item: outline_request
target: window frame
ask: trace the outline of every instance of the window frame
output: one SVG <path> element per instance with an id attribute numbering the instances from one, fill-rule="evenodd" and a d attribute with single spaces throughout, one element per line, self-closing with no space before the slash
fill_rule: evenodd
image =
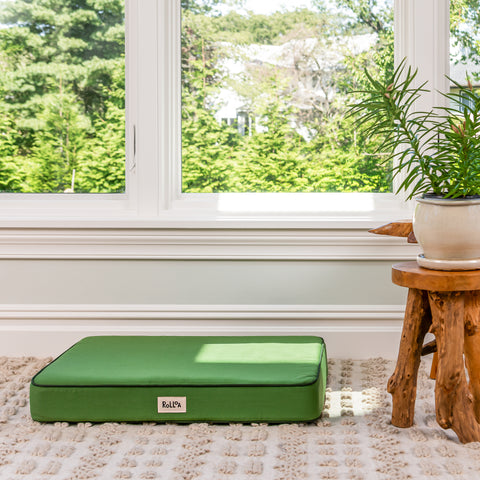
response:
<path id="1" fill-rule="evenodd" d="M 381 223 L 411 216 L 414 202 L 405 202 L 403 195 L 361 193 L 309 194 L 186 194 L 181 192 L 181 169 L 180 0 L 126 0 L 126 192 L 122 194 L 0 194 L 0 257 L 27 256 L 74 258 L 124 258 L 237 258 L 236 251 L 244 258 L 270 258 L 266 246 L 284 240 L 277 258 L 296 258 L 298 245 L 313 245 L 313 237 L 318 238 L 318 248 L 307 258 L 328 258 L 329 238 L 346 238 L 345 248 L 351 247 L 351 253 L 344 251 L 339 258 L 364 258 L 405 258 L 414 254 L 413 249 L 400 248 L 401 244 L 393 239 L 385 240 L 385 250 L 376 255 L 361 248 L 378 245 L 378 239 L 368 235 L 366 230 Z M 432 94 L 422 99 L 421 109 L 443 101 L 440 92 L 449 85 L 444 76 L 448 71 L 448 0 L 395 0 L 395 61 L 407 56 L 412 67 L 420 66 L 423 73 L 419 81 L 427 75 Z M 173 256 L 162 245 L 172 241 L 172 231 L 180 232 L 185 249 L 177 248 Z M 218 244 L 226 246 L 225 254 L 213 251 Z M 123 234 L 136 239 L 137 252 Z M 40 238 L 44 240 L 38 248 L 33 244 Z M 18 245 L 12 245 L 12 239 L 20 240 Z M 151 252 L 151 244 L 156 244 L 155 252 Z M 289 243 L 293 234 L 298 240 Z M 337 207 L 339 201 L 347 207 Z M 52 244 L 58 247 L 54 254 Z"/>

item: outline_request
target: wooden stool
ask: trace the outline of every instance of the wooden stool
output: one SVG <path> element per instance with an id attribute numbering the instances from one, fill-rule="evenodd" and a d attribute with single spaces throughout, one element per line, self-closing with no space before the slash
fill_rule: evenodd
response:
<path id="1" fill-rule="evenodd" d="M 431 270 L 419 267 L 416 262 L 407 262 L 392 266 L 392 279 L 395 284 L 409 288 L 402 334 L 396 368 L 388 383 L 388 392 L 392 394 L 392 424 L 398 427 L 409 427 L 413 425 L 418 369 L 422 352 L 429 353 L 436 350 L 433 342 L 423 347 L 424 337 L 429 331 L 435 335 L 438 358 L 435 391 L 436 420 L 443 429 L 452 428 L 462 443 L 480 441 L 480 270 L 470 271 L 443 271 Z M 469 382 L 466 377 L 465 363 L 468 371 Z"/>

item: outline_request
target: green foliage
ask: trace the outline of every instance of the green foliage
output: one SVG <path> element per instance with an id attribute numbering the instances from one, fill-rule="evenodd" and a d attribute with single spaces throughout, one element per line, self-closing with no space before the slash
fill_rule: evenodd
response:
<path id="1" fill-rule="evenodd" d="M 182 111 L 182 184 L 183 190 L 191 193 L 198 192 L 209 193 L 225 191 L 229 191 L 232 178 L 233 155 L 238 144 L 236 130 L 220 125 L 213 116 L 205 108 L 198 108 L 195 104 L 198 98 L 189 102 L 190 95 L 184 91 L 184 107 Z"/>
<path id="2" fill-rule="evenodd" d="M 217 5 L 224 3 L 223 0 L 181 0 L 181 5 L 183 10 L 191 12 L 197 14 L 210 14 L 215 13 Z M 233 3 L 239 3 L 234 0 Z"/>
<path id="3" fill-rule="evenodd" d="M 394 57 L 393 10 L 391 6 L 391 2 L 380 7 L 377 0 L 338 0 L 339 5 L 350 10 L 352 17 L 347 24 L 350 31 L 366 33 L 373 32 L 378 36 L 377 42 L 369 49 L 354 56 L 347 55 L 345 60 L 347 76 L 340 79 L 339 83 L 342 91 L 351 95 L 353 90 L 360 90 L 367 85 L 368 81 L 363 74 L 364 70 L 368 69 L 370 75 L 379 80 L 389 78 L 394 70 Z"/>
<path id="4" fill-rule="evenodd" d="M 0 191 L 13 192 L 21 191 L 21 187 L 24 180 L 24 174 L 18 167 L 15 162 L 17 133 L 14 126 L 14 119 L 4 107 L 0 103 Z"/>
<path id="5" fill-rule="evenodd" d="M 209 18 L 208 21 L 211 28 L 211 40 L 215 42 L 227 42 L 231 44 L 250 44 L 273 45 L 280 44 L 286 41 L 294 31 L 297 35 L 300 31 L 305 38 L 321 33 L 326 36 L 338 34 L 341 28 L 339 18 L 324 11 L 315 11 L 303 8 L 291 11 L 275 12 L 269 15 L 254 14 L 244 15 L 232 11 L 225 15 Z"/>
<path id="6" fill-rule="evenodd" d="M 244 143 L 244 148 L 238 155 L 237 171 L 235 175 L 237 184 L 232 187 L 232 191 L 275 192 L 290 192 L 305 191 L 310 181 L 306 175 L 307 165 L 304 156 L 300 152 L 305 140 L 288 124 L 292 114 L 292 109 L 284 107 L 274 96 L 261 113 L 260 118 L 268 119 L 266 130 L 262 132 L 254 132 Z"/>
<path id="7" fill-rule="evenodd" d="M 35 143 L 31 151 L 31 168 L 27 175 L 27 182 L 32 192 L 62 192 L 71 186 L 71 179 L 85 144 L 85 132 L 89 127 L 89 119 L 83 115 L 74 95 L 68 91 L 62 91 L 44 97 L 45 107 L 38 117 L 39 125 L 35 137 Z"/>
<path id="8" fill-rule="evenodd" d="M 116 63 L 112 72 L 112 84 L 109 88 L 105 87 L 105 110 L 104 114 L 96 113 L 94 120 L 94 134 L 87 147 L 83 149 L 81 158 L 76 170 L 76 191 L 81 192 L 99 193 L 106 192 L 125 192 L 125 61 L 121 57 Z"/>
<path id="9" fill-rule="evenodd" d="M 232 154 L 236 145 L 235 139 L 236 135 L 235 131 L 220 125 L 215 119 L 211 110 L 213 106 L 209 104 L 209 95 L 220 86 L 221 77 L 215 66 L 218 58 L 217 52 L 212 45 L 205 41 L 205 27 L 204 18 L 186 12 L 184 16 L 184 25 L 182 38 L 182 186 L 184 191 L 192 192 L 209 192 L 228 191 Z"/>
<path id="10" fill-rule="evenodd" d="M 460 48 L 461 55 L 460 60 L 464 61 L 468 60 L 480 66 L 480 0 L 451 0 L 450 5 L 450 23 L 451 37 L 453 40 L 453 45 Z"/>
<path id="11" fill-rule="evenodd" d="M 110 82 L 108 61 L 120 58 L 124 51 L 124 35 L 123 30 L 124 4 L 123 0 L 102 1 L 84 0 L 9 0 L 4 2 L 0 14 L 0 23 L 8 28 L 0 28 L 0 52 L 9 72 L 9 103 L 23 105 L 30 102 L 34 96 L 48 93 L 52 85 L 58 85 L 61 81 L 72 86 L 72 90 L 83 102 L 87 110 L 102 105 L 104 98 L 102 90 L 104 85 Z"/>
<path id="12" fill-rule="evenodd" d="M 389 6 L 384 4 L 379 6 L 379 0 L 336 0 L 337 6 L 345 8 L 349 19 L 346 26 L 348 31 L 353 31 L 357 33 L 362 32 L 368 32 L 372 31 L 381 36 L 387 31 L 392 29 L 393 21 L 393 9 Z M 323 4 L 322 0 L 317 0 L 317 3 Z"/>
<path id="13" fill-rule="evenodd" d="M 313 188 L 308 191 L 323 192 L 389 192 L 391 189 L 391 182 L 384 169 L 379 168 L 378 162 L 376 156 L 368 157 L 364 157 L 354 150 L 349 150 L 333 153 L 328 150 L 319 152 L 317 159 L 318 165 L 308 176 L 313 179 Z"/>
<path id="14" fill-rule="evenodd" d="M 453 106 L 426 112 L 415 112 L 412 107 L 424 90 L 425 83 L 419 87 L 413 86 L 417 72 L 405 67 L 405 60 L 394 72 L 391 78 L 385 83 L 376 80 L 366 71 L 369 88 L 361 92 L 364 96 L 362 101 L 352 106 L 349 114 L 356 117 L 365 134 L 369 136 L 380 136 L 383 140 L 379 148 L 392 163 L 393 176 L 406 175 L 398 188 L 408 191 L 408 198 L 412 198 L 416 195 L 430 193 L 448 198 L 462 197 L 480 194 L 480 94 L 470 85 L 466 87 L 456 84 L 458 92 L 446 94 Z M 464 106 L 464 99 L 469 100 L 470 105 Z"/>
<path id="15" fill-rule="evenodd" d="M 0 7 L 0 61 L 2 67 L 0 74 L 0 111 L 6 111 L 15 121 L 16 130 L 14 151 L 11 157 L 23 175 L 20 185 L 16 182 L 15 191 L 38 192 L 60 192 L 70 187 L 73 173 L 92 144 L 99 144 L 92 126 L 107 115 L 110 108 L 110 92 L 114 79 L 115 66 L 119 61 L 123 63 L 124 45 L 124 0 L 5 0 Z M 107 192 L 111 189 L 107 180 L 104 184 Z M 123 124 L 123 114 L 116 119 Z M 117 164 L 117 168 L 125 169 L 123 165 Z M 118 138 L 119 146 L 125 141 Z"/>
<path id="16" fill-rule="evenodd" d="M 308 175 L 312 183 L 310 191 L 325 192 L 387 192 L 391 191 L 392 180 L 387 167 L 381 159 L 377 152 L 379 140 L 357 132 L 356 127 L 351 118 L 339 113 L 328 118 L 323 118 L 321 123 L 316 128 L 320 133 L 313 140 L 309 149 L 310 155 L 310 169 Z M 351 132 L 355 132 L 352 136 Z"/>
<path id="17" fill-rule="evenodd" d="M 474 90 L 472 86 L 464 87 L 455 82 L 458 90 L 447 95 L 454 107 L 444 108 L 445 115 L 439 117 L 434 126 L 437 133 L 437 152 L 435 160 L 438 173 L 438 179 L 435 184 L 436 189 L 450 197 L 480 195 L 480 90 Z"/>

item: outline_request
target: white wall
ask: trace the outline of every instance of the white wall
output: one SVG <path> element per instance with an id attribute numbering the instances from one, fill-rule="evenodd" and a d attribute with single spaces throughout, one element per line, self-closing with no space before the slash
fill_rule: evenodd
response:
<path id="1" fill-rule="evenodd" d="M 3 259 L 0 263 L 0 355 L 27 355 L 56 356 L 83 336 L 113 334 L 156 334 L 160 335 L 243 334 L 310 334 L 324 336 L 329 356 L 366 358 L 380 355 L 393 358 L 397 355 L 406 290 L 391 284 L 390 276 L 392 261 L 261 260 L 101 260 Z"/>

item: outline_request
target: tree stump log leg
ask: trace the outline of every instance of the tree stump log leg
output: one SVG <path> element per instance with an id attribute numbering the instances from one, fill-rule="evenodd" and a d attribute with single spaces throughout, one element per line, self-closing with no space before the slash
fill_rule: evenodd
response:
<path id="1" fill-rule="evenodd" d="M 437 421 L 442 428 L 452 428 L 462 443 L 480 441 L 480 425 L 476 422 L 473 410 L 472 398 L 469 392 L 466 377 L 463 357 L 464 345 L 464 301 L 465 295 L 461 292 L 429 292 L 430 305 L 432 314 L 433 332 L 437 340 L 438 366 L 435 393 L 436 413 Z"/>
<path id="2" fill-rule="evenodd" d="M 465 300 L 465 329 L 464 346 L 465 360 L 469 376 L 469 386 L 473 399 L 473 408 L 476 421 L 480 423 L 480 291 L 472 291 L 466 293 Z"/>
<path id="3" fill-rule="evenodd" d="M 409 427 L 413 425 L 418 369 L 420 362 L 424 338 L 431 325 L 431 316 L 427 292 L 416 289 L 409 289 L 402 334 L 397 362 L 395 370 L 388 382 L 387 391 L 392 394 L 392 424 L 398 427 Z"/>
<path id="4" fill-rule="evenodd" d="M 432 360 L 432 362 L 430 374 L 430 379 L 431 379 L 435 380 L 437 376 L 438 360 L 438 352 L 434 352 Z"/>

